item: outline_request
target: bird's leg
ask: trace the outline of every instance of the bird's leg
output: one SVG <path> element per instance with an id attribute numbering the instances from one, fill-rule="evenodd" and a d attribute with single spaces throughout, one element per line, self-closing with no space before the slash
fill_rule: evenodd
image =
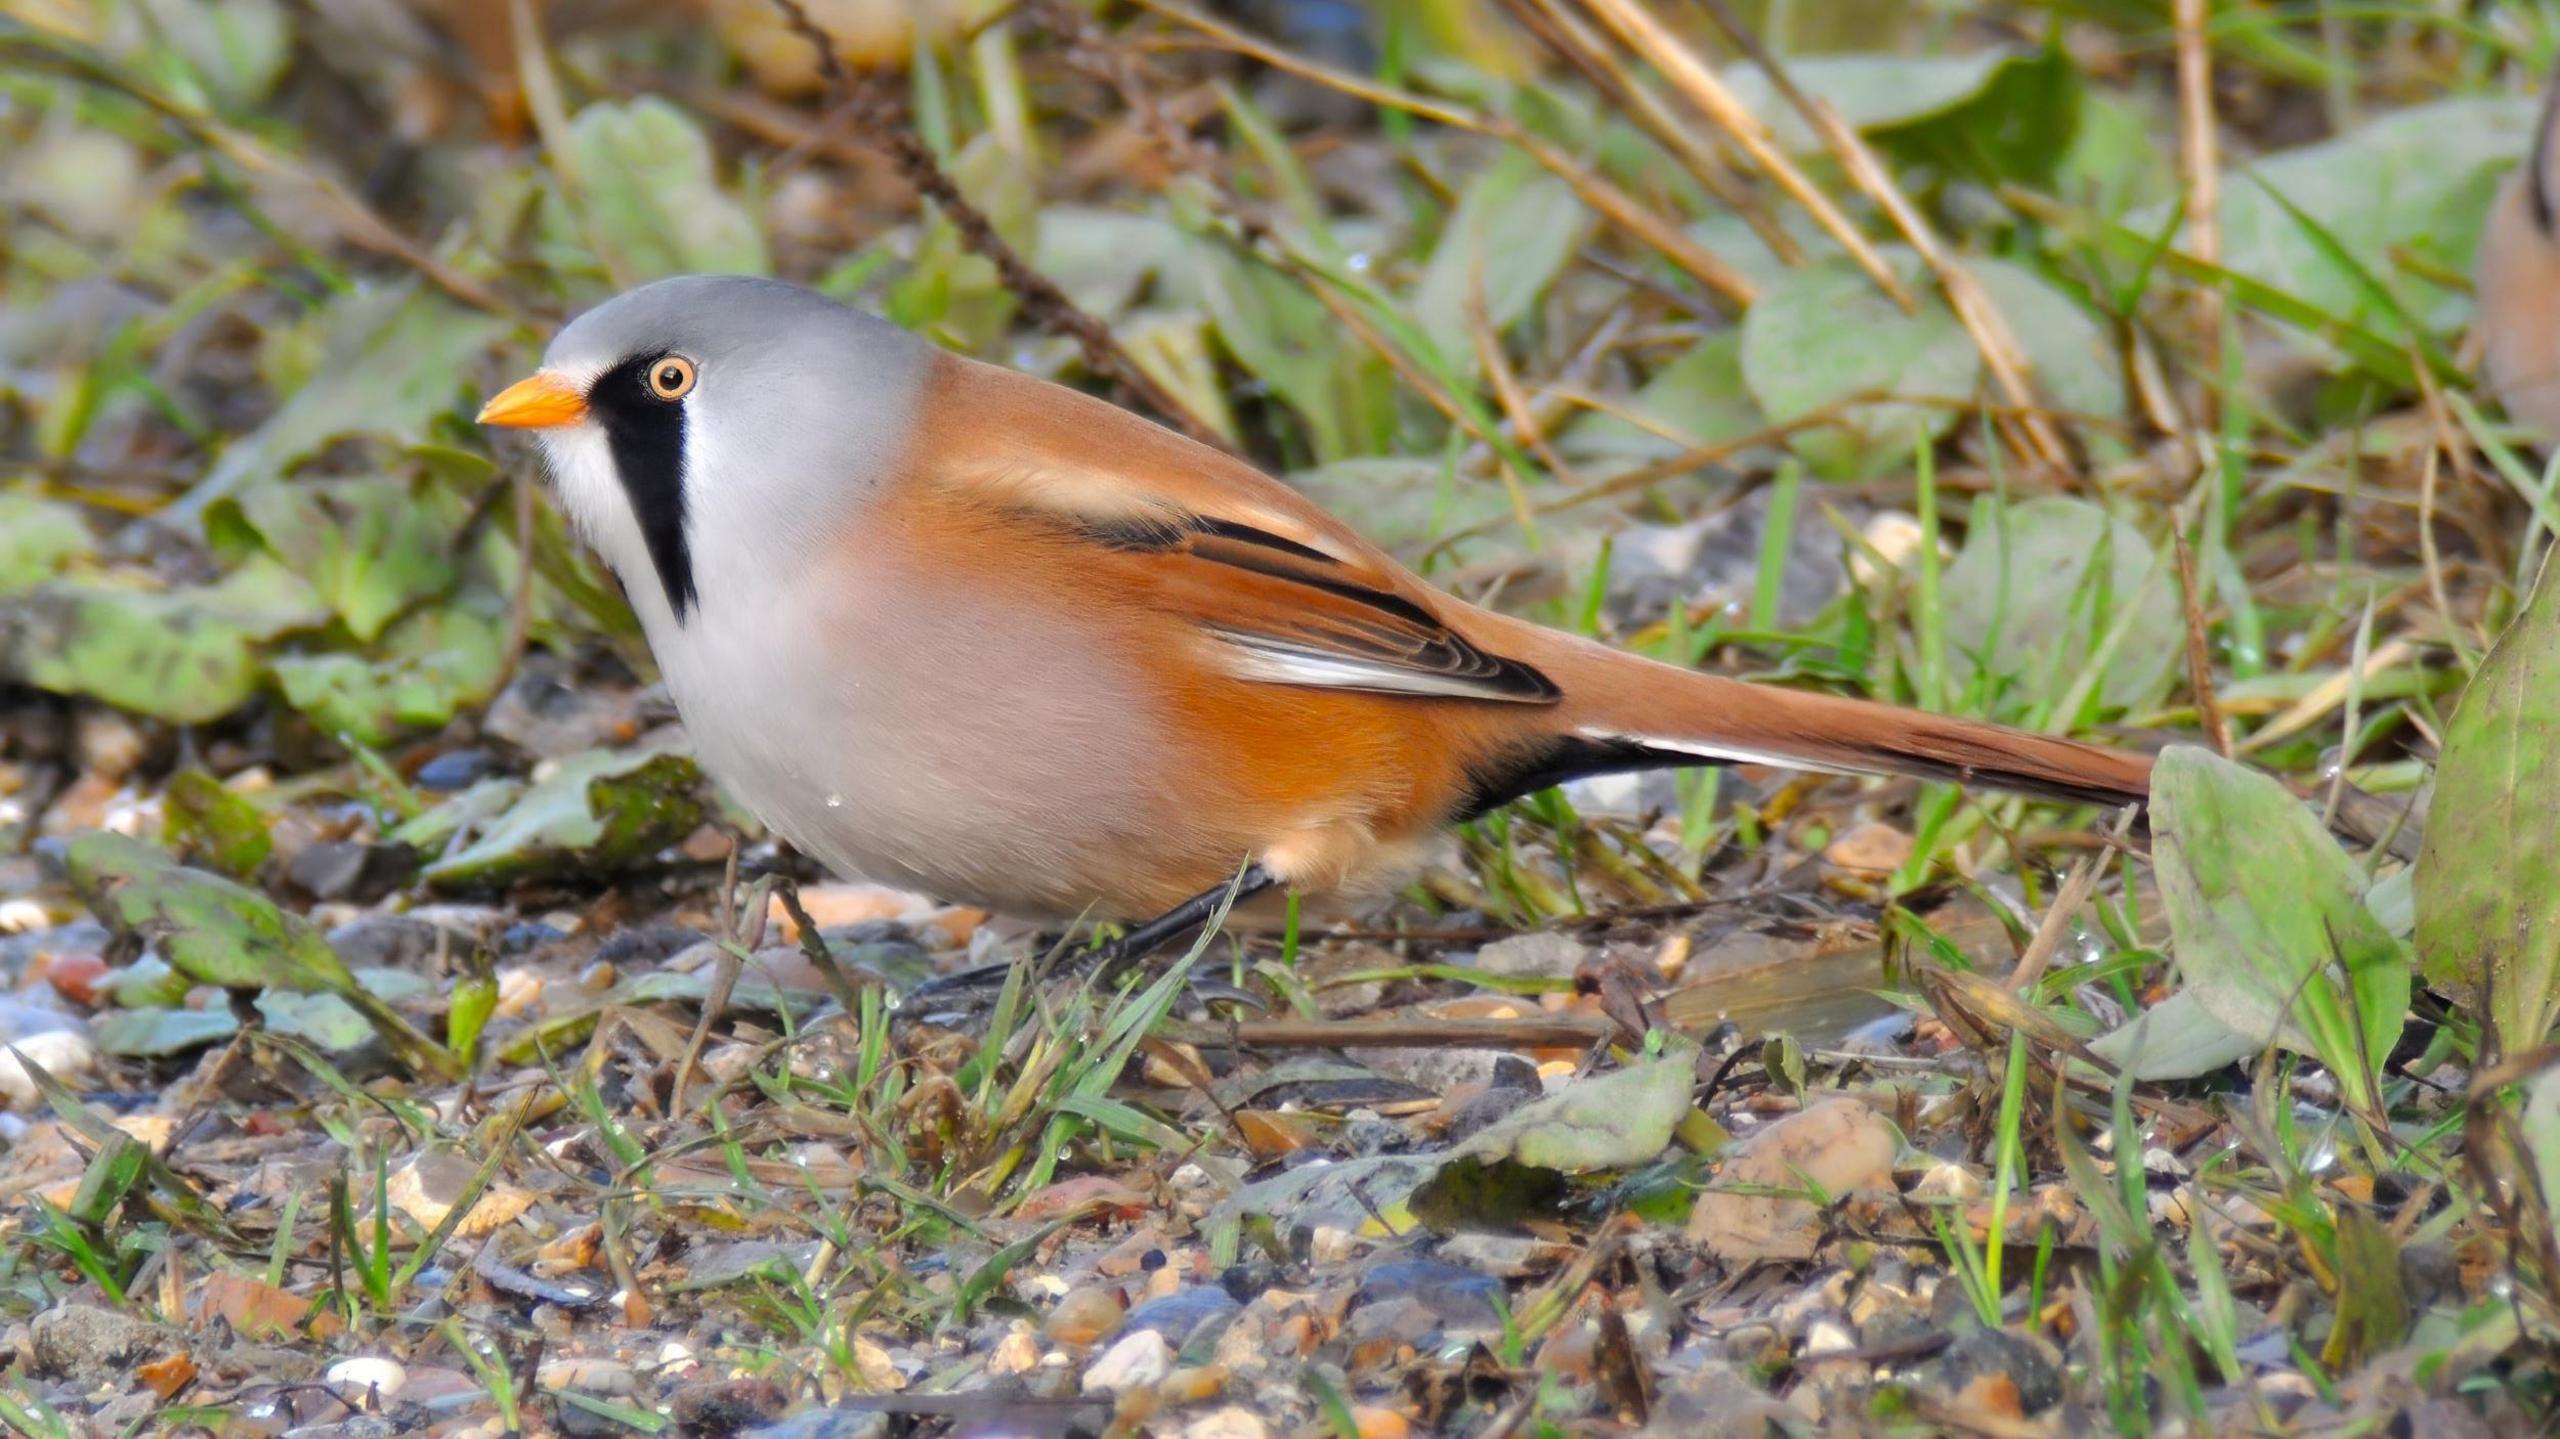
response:
<path id="1" fill-rule="evenodd" d="M 1094 969 L 1107 973 L 1141 959 L 1215 917 L 1221 909 L 1242 902 L 1276 887 L 1280 880 L 1258 861 L 1248 863 L 1236 877 L 1186 899 L 1161 915 L 1137 925 L 1112 941 L 1086 950 L 1065 952 L 1047 972 L 1072 974 Z M 920 1002 L 999 986 L 1012 966 L 1010 962 L 981 966 L 927 981 L 908 994 L 899 1007 L 911 1010 Z"/>
<path id="2" fill-rule="evenodd" d="M 1197 894 L 1155 918 L 1141 923 L 1116 939 L 1080 954 L 1071 954 L 1063 961 L 1069 973 L 1091 968 L 1106 973 L 1143 958 L 1187 932 L 1208 922 L 1226 906 L 1242 903 L 1276 886 L 1279 880 L 1257 860 L 1246 865 L 1237 878 Z"/>

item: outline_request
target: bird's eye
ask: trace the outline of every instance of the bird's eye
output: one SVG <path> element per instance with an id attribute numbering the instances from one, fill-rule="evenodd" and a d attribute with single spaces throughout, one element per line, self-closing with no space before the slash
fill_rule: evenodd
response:
<path id="1" fill-rule="evenodd" d="M 652 363 L 647 372 L 645 382 L 651 394 L 659 400 L 670 402 L 680 400 L 692 389 L 696 381 L 696 368 L 690 361 L 678 356 L 664 356 Z"/>

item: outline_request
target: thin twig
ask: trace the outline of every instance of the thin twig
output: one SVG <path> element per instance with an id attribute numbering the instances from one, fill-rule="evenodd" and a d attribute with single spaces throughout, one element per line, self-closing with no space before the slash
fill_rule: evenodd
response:
<path id="1" fill-rule="evenodd" d="M 2210 0 L 2173 0 L 2181 131 L 2180 158 L 2184 188 L 2189 254 L 2206 265 L 2220 265 L 2216 120 L 2212 90 L 2212 60 L 2207 30 Z M 2219 349 L 2222 323 L 2222 293 L 2218 282 L 2196 285 L 2192 299 L 2197 351 L 2209 364 Z M 2214 423 L 2214 401 L 2208 385 L 2204 423 Z"/>
<path id="2" fill-rule="evenodd" d="M 846 66 L 827 33 L 815 23 L 799 0 L 770 0 L 789 27 L 815 50 L 828 93 L 861 118 L 864 132 L 920 197 L 933 204 L 951 224 L 966 248 L 993 263 L 1003 284 L 1020 299 L 1027 314 L 1042 327 L 1075 340 L 1091 370 L 1109 378 L 1125 398 L 1160 415 L 1192 439 L 1232 454 L 1233 446 L 1142 369 L 1119 344 L 1104 323 L 1081 308 L 1051 280 L 1032 266 L 998 233 L 986 214 L 965 197 L 922 139 L 901 102 L 871 80 Z"/>
<path id="3" fill-rule="evenodd" d="M 2195 559 L 2182 521 L 2173 516 L 2171 527 L 2186 630 L 2186 654 L 2190 686 L 2203 726 L 2216 751 L 2226 759 L 2234 755 L 2228 722 L 2220 704 L 2212 672 L 2211 657 Z"/>

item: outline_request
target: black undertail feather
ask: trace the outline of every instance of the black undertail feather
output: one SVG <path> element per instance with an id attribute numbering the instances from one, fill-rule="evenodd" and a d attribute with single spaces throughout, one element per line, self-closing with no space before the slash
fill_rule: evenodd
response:
<path id="1" fill-rule="evenodd" d="M 631 505 L 658 578 L 675 619 L 680 625 L 699 602 L 687 536 L 684 466 L 685 406 L 658 399 L 648 388 L 647 375 L 663 354 L 634 356 L 602 374 L 589 389 L 588 404 L 603 424 L 617 473 Z"/>
<path id="2" fill-rule="evenodd" d="M 1634 739 L 1556 736 L 1519 746 L 1471 769 L 1466 794 L 1453 820 L 1471 821 L 1509 802 L 1576 779 L 1659 768 L 1694 767 L 1718 763 L 1694 754 L 1648 746 Z"/>

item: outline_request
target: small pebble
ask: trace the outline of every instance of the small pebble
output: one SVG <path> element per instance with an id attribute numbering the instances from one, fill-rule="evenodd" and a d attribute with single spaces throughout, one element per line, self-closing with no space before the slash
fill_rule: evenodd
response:
<path id="1" fill-rule="evenodd" d="M 500 935 L 497 946 L 501 955 L 512 956 L 521 954 L 541 946 L 567 938 L 566 933 L 547 924 L 536 922 L 521 922 L 507 927 Z"/>
<path id="2" fill-rule="evenodd" d="M 429 792 L 448 793 L 459 791 L 498 771 L 497 759 L 487 750 L 464 749 L 445 752 L 431 759 L 417 770 L 411 780 L 415 787 Z"/>
<path id="3" fill-rule="evenodd" d="M 1081 1391 L 1088 1394 L 1116 1394 L 1157 1384 L 1171 1375 L 1175 1351 L 1162 1335 L 1148 1329 L 1129 1334 L 1108 1348 L 1087 1370 L 1081 1382 Z"/>
<path id="4" fill-rule="evenodd" d="M 1065 1345 L 1088 1346 L 1099 1342 L 1116 1331 L 1125 1319 L 1125 1305 L 1118 1288 L 1102 1285 L 1088 1285 L 1070 1291 L 1049 1314 L 1042 1328 L 1049 1338 Z"/>
<path id="5" fill-rule="evenodd" d="M 325 1372 L 325 1382 L 343 1398 L 372 1407 L 386 1406 L 407 1384 L 406 1368 L 396 1360 L 379 1356 L 359 1356 L 338 1361 Z"/>

